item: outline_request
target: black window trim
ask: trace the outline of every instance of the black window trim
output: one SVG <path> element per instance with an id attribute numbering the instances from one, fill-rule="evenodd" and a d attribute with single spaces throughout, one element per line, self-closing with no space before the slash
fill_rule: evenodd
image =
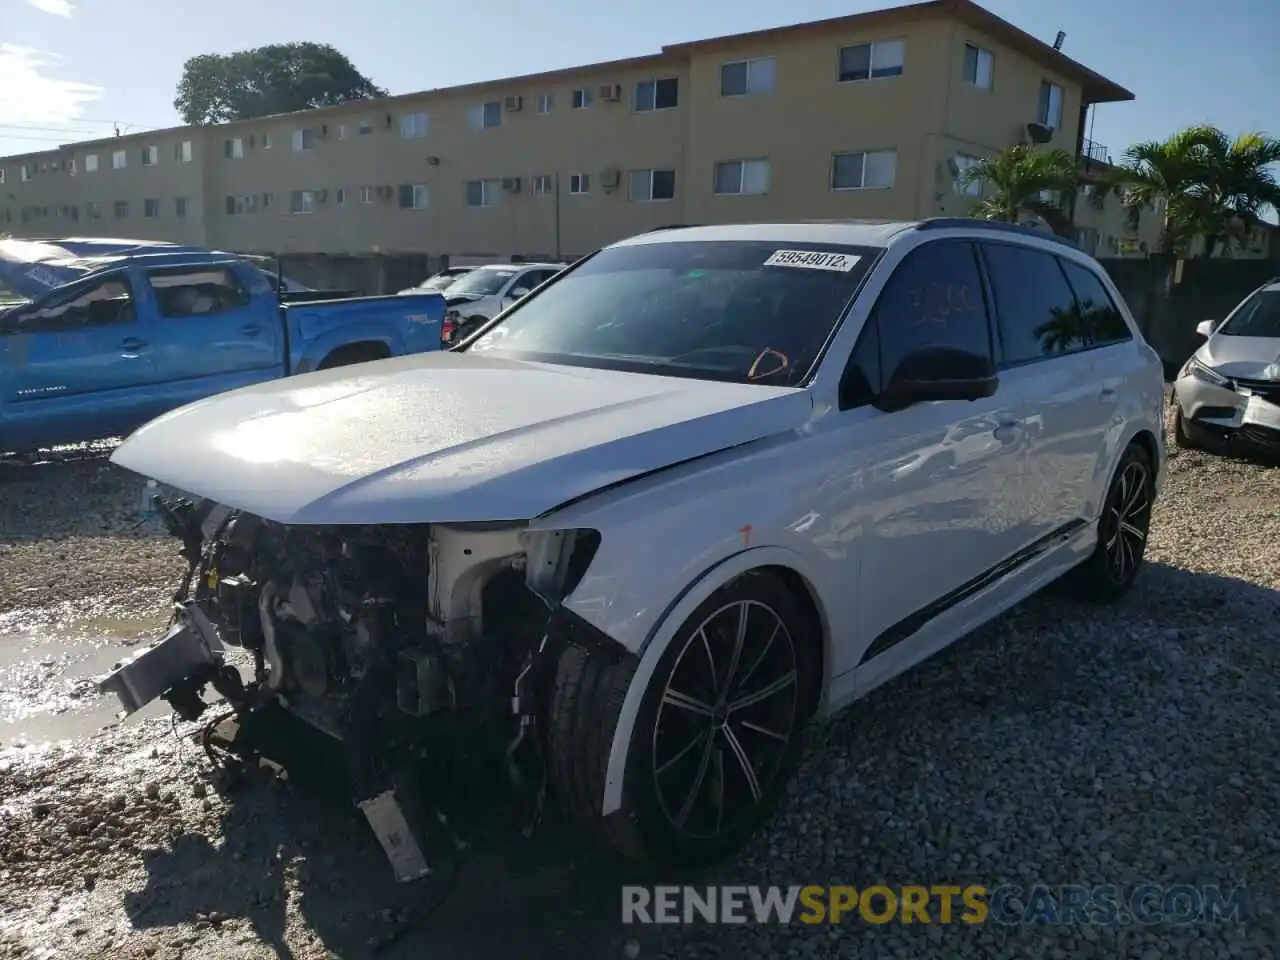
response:
<path id="1" fill-rule="evenodd" d="M 844 405 L 841 387 L 848 375 L 862 341 L 876 316 L 876 312 L 888 286 L 897 272 L 917 252 L 927 248 L 944 245 L 965 244 L 969 246 L 980 281 L 987 321 L 988 350 L 998 370 L 1003 354 L 991 291 L 986 276 L 985 265 L 978 249 L 978 237 L 950 237 L 923 241 L 911 248 L 895 265 L 867 312 L 866 319 L 850 351 L 837 383 L 837 408 L 841 413 L 870 406 L 870 400 Z M 878 267 L 883 257 L 883 253 L 869 266 L 858 289 L 859 295 L 873 271 Z M 877 343 L 877 360 L 883 378 L 883 341 Z M 842 325 L 857 298 L 856 293 L 836 329 Z"/>
<path id="2" fill-rule="evenodd" d="M 1013 247 L 1029 250 L 1053 258 L 1078 310 L 1080 306 L 1079 297 L 1065 268 L 1064 260 L 1069 260 L 1055 251 L 1045 250 L 1031 244 L 1021 243 L 1003 238 L 973 238 L 977 252 L 989 304 L 989 309 L 999 347 L 999 355 L 995 357 L 997 371 L 1016 369 L 1036 364 L 1069 358 L 1081 354 L 1132 342 L 1137 337 L 1103 279 L 1092 267 L 1074 260 L 1070 262 L 1092 273 L 1102 286 L 1112 306 L 1120 316 L 1129 335 L 1126 339 L 1112 340 L 1080 347 L 1064 353 L 1011 362 L 1005 359 L 1003 335 L 996 298 L 984 249 L 986 245 Z"/>

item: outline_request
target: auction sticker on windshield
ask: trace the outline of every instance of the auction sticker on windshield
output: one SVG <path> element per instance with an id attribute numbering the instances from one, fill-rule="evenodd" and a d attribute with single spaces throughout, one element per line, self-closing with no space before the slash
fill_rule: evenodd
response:
<path id="1" fill-rule="evenodd" d="M 840 272 L 849 272 L 860 261 L 860 256 L 833 252 L 794 250 L 777 250 L 764 262 L 764 266 L 783 266 L 810 269 L 816 269 Z"/>

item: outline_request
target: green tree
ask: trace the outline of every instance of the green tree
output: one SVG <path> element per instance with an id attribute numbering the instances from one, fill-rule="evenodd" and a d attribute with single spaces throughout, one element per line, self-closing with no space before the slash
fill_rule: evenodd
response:
<path id="1" fill-rule="evenodd" d="M 972 215 L 986 219 L 1017 223 L 1024 212 L 1037 214 L 1057 233 L 1064 236 L 1071 234 L 1071 220 L 1059 204 L 1041 199 L 1047 191 L 1068 202 L 1075 195 L 1078 182 L 1077 161 L 1062 149 L 1038 150 L 1023 144 L 1017 144 L 979 161 L 964 171 L 959 180 L 961 189 L 979 183 L 983 185 L 984 197 L 973 209 Z"/>
<path id="2" fill-rule="evenodd" d="M 224 55 L 208 54 L 194 57 L 185 62 L 174 105 L 187 125 L 200 125 L 267 116 L 357 100 L 387 96 L 387 92 L 358 71 L 344 54 L 327 44 L 301 42 L 270 45 Z"/>
<path id="3" fill-rule="evenodd" d="M 1202 144 L 1207 173 L 1203 191 L 1206 213 L 1202 231 L 1205 237 L 1205 256 L 1211 256 L 1218 244 L 1230 245 L 1239 241 L 1249 225 L 1258 219 L 1260 213 L 1267 207 L 1280 208 L 1280 185 L 1271 166 L 1280 162 L 1280 140 L 1256 131 L 1244 134 L 1234 139 L 1214 128 L 1205 128 Z"/>

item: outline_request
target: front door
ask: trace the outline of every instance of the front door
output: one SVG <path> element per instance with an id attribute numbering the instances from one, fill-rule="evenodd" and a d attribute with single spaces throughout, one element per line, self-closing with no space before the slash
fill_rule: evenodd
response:
<path id="1" fill-rule="evenodd" d="M 0 331 L 0 447 L 12 450 L 29 450 L 54 444 L 125 434 L 149 417 L 159 373 L 144 324 L 139 321 L 136 292 L 126 274 L 122 272 L 74 284 L 4 318 Z"/>

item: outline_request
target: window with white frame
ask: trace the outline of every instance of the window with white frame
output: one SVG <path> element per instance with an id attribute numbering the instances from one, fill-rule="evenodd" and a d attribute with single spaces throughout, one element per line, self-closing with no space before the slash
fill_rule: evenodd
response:
<path id="1" fill-rule="evenodd" d="M 292 136 L 292 148 L 294 152 L 303 152 L 312 150 L 314 143 L 314 131 L 309 128 L 302 128 L 293 131 Z"/>
<path id="2" fill-rule="evenodd" d="M 953 181 L 953 186 L 957 194 L 969 197 L 980 197 L 983 191 L 984 186 L 981 180 L 972 180 L 966 183 L 967 173 L 981 162 L 981 157 L 965 154 L 956 154 L 953 158 L 956 175 Z"/>
<path id="3" fill-rule="evenodd" d="M 469 180 L 466 184 L 466 202 L 469 207 L 487 207 L 496 205 L 501 192 L 502 179 Z"/>
<path id="4" fill-rule="evenodd" d="M 552 194 L 554 187 L 552 175 L 546 174 L 541 174 L 532 176 L 532 191 L 535 196 L 544 196 Z"/>
<path id="5" fill-rule="evenodd" d="M 98 155 L 94 153 L 90 153 L 85 156 L 85 161 L 84 168 L 86 173 L 96 172 L 98 169 Z"/>
<path id="6" fill-rule="evenodd" d="M 0 167 L 0 185 L 4 185 L 6 182 L 6 171 L 4 167 Z"/>
<path id="7" fill-rule="evenodd" d="M 427 208 L 429 199 L 428 186 L 424 184 L 404 184 L 399 186 L 399 208 L 405 210 L 421 210 Z"/>
<path id="8" fill-rule="evenodd" d="M 770 169 L 769 160 L 761 158 L 721 161 L 715 164 L 713 183 L 713 192 L 717 195 L 762 195 L 768 192 Z"/>
<path id="9" fill-rule="evenodd" d="M 843 83 L 902 76 L 904 69 L 905 44 L 900 38 L 845 46 L 838 51 L 838 80 Z"/>
<path id="10" fill-rule="evenodd" d="M 117 219 L 124 219 L 128 217 L 129 213 L 129 201 L 125 200 L 123 201 L 115 201 L 113 205 L 113 216 Z"/>
<path id="11" fill-rule="evenodd" d="M 585 173 L 579 173 L 570 175 L 568 194 L 573 195 L 584 195 L 590 193 L 590 175 Z"/>
<path id="12" fill-rule="evenodd" d="M 877 189 L 891 188 L 895 185 L 897 150 L 839 152 L 833 156 L 831 172 L 831 189 L 836 190 Z"/>
<path id="13" fill-rule="evenodd" d="M 77 161 L 75 157 L 71 157 L 66 162 L 65 168 L 69 175 L 73 177 L 77 175 Z M 0 172 L 0 184 L 4 183 L 2 171 Z"/>
<path id="14" fill-rule="evenodd" d="M 157 198 L 144 199 L 144 218 L 158 218 L 160 214 L 160 200 Z"/>
<path id="15" fill-rule="evenodd" d="M 141 152 L 141 162 L 143 166 L 154 166 L 158 164 L 159 148 L 155 145 L 144 146 Z"/>
<path id="16" fill-rule="evenodd" d="M 265 150 L 271 149 L 272 145 L 271 133 L 262 133 L 260 138 L 261 148 Z"/>
<path id="17" fill-rule="evenodd" d="M 112 152 L 112 169 L 123 169 L 127 167 L 127 152 L 124 150 L 117 150 Z"/>
<path id="18" fill-rule="evenodd" d="M 339 206 L 344 206 L 346 202 L 346 192 L 345 188 L 340 187 L 335 189 L 335 204 Z"/>
<path id="19" fill-rule="evenodd" d="M 638 81 L 635 87 L 633 106 L 634 112 L 648 112 L 678 107 L 679 80 L 675 77 Z"/>
<path id="20" fill-rule="evenodd" d="M 362 186 L 360 189 L 360 204 L 372 204 L 375 199 L 375 191 L 373 186 Z"/>
<path id="21" fill-rule="evenodd" d="M 966 44 L 962 68 L 964 81 L 984 89 L 991 89 L 993 85 L 993 56 L 989 51 L 972 44 Z"/>
<path id="22" fill-rule="evenodd" d="M 24 164 L 20 168 L 20 180 L 23 182 L 28 182 L 32 179 L 34 171 L 34 165 Z"/>
<path id="23" fill-rule="evenodd" d="M 469 121 L 472 129 L 479 130 L 499 127 L 502 119 L 502 103 L 498 100 L 472 105 L 469 111 Z"/>
<path id="24" fill-rule="evenodd" d="M 314 212 L 316 200 L 314 190 L 296 190 L 291 192 L 289 212 L 296 214 L 309 214 Z"/>
<path id="25" fill-rule="evenodd" d="M 552 112 L 554 105 L 554 98 L 552 93 L 540 93 L 536 95 L 535 106 L 535 112 L 539 115 L 547 115 Z"/>
<path id="26" fill-rule="evenodd" d="M 425 112 L 416 112 L 400 116 L 400 137 L 405 138 L 421 138 L 427 135 L 429 127 L 429 115 Z"/>
<path id="27" fill-rule="evenodd" d="M 590 107 L 592 103 L 592 92 L 590 88 L 580 88 L 572 91 L 571 100 L 571 105 L 572 109 L 585 109 Z"/>
<path id="28" fill-rule="evenodd" d="M 724 63 L 720 72 L 720 96 L 725 97 L 732 97 L 767 93 L 773 91 L 776 80 L 776 59 L 772 56 Z"/>
<path id="29" fill-rule="evenodd" d="M 1038 117 L 1039 122 L 1054 130 L 1060 129 L 1063 109 L 1064 93 L 1063 87 L 1048 81 L 1042 81 L 1040 85 Z"/>
<path id="30" fill-rule="evenodd" d="M 244 143 L 243 138 L 236 137 L 224 140 L 224 158 L 235 159 L 242 159 L 244 156 Z"/>
<path id="31" fill-rule="evenodd" d="M 174 145 L 174 159 L 179 162 L 191 162 L 193 158 L 193 143 L 189 140 L 185 140 L 179 142 Z"/>
<path id="32" fill-rule="evenodd" d="M 629 200 L 643 202 L 673 200 L 675 195 L 675 169 L 642 169 L 629 171 Z"/>

